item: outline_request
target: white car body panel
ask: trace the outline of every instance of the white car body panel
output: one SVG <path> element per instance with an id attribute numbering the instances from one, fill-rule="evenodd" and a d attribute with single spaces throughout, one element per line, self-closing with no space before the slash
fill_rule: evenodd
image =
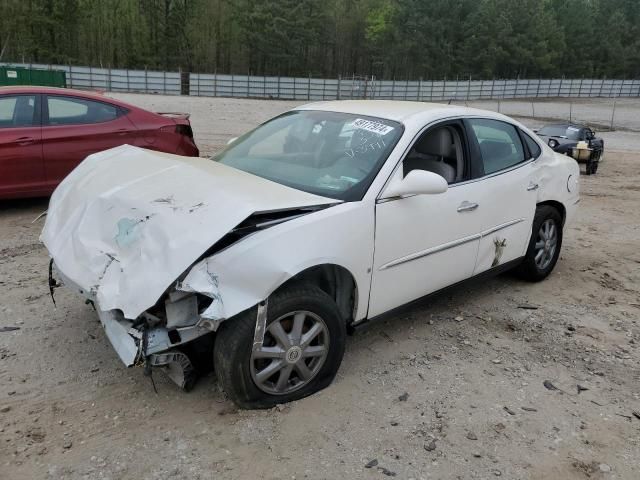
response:
<path id="1" fill-rule="evenodd" d="M 205 159 L 176 156 L 125 145 L 89 156 L 61 183 L 52 196 L 44 229 L 41 238 L 60 271 L 89 296 L 95 299 L 103 311 L 118 309 L 129 319 L 134 319 L 154 304 L 164 292 L 200 255 L 253 212 L 336 203 L 335 200 L 308 194 Z"/>
<path id="2" fill-rule="evenodd" d="M 196 264 L 184 280 L 180 288 L 189 291 L 206 292 L 210 296 L 219 296 L 223 301 L 215 304 L 203 315 L 215 321 L 223 320 L 253 306 L 270 295 L 276 288 L 292 277 L 310 267 L 327 264 L 336 265 L 346 268 L 353 276 L 358 294 L 355 310 L 355 320 L 363 319 L 366 315 L 373 253 L 374 217 L 373 205 L 356 202 L 342 204 L 277 225 L 246 238 L 231 247 Z M 216 272 L 216 284 L 212 283 L 208 272 Z"/>
<path id="3" fill-rule="evenodd" d="M 328 264 L 340 266 L 350 273 L 357 288 L 351 323 L 361 322 L 422 296 L 524 255 L 537 203 L 553 201 L 563 205 L 568 223 L 573 218 L 579 198 L 579 170 L 575 160 L 556 154 L 523 125 L 501 114 L 455 106 L 393 101 L 337 101 L 304 105 L 299 110 L 323 110 L 384 118 L 400 122 L 405 130 L 360 202 L 342 202 L 287 187 L 209 160 L 187 158 L 124 146 L 90 156 L 63 181 L 52 196 L 46 224 L 41 237 L 63 278 L 95 303 L 112 342 L 127 365 L 135 362 L 136 339 L 125 331 L 127 326 L 152 306 L 173 286 L 179 291 L 200 293 L 214 300 L 200 316 L 214 331 L 221 322 L 267 299 L 283 283 L 308 268 Z M 444 194 L 414 195 L 394 200 L 384 198 L 385 187 L 401 172 L 400 163 L 422 131 L 445 119 L 477 117 L 501 120 L 519 127 L 540 145 L 542 153 L 538 158 L 496 174 L 450 186 Z M 328 207 L 255 232 L 206 258 L 200 258 L 213 245 L 253 213 L 320 205 Z M 198 324 L 185 328 L 185 338 L 191 339 L 208 331 Z M 166 330 L 156 332 L 161 339 L 150 351 L 159 351 L 167 347 Z M 458 212 L 457 208 L 466 201 L 479 204 L 474 211 Z M 119 326 L 107 327 L 110 321 L 119 322 Z M 121 316 L 103 314 L 118 310 Z"/>

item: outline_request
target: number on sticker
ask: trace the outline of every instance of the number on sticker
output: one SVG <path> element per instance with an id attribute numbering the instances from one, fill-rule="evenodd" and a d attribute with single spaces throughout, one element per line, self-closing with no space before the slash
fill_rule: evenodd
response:
<path id="1" fill-rule="evenodd" d="M 382 135 L 385 135 L 390 132 L 394 130 L 394 127 L 389 126 L 382 123 L 363 119 L 356 119 L 353 123 L 354 127 Z"/>

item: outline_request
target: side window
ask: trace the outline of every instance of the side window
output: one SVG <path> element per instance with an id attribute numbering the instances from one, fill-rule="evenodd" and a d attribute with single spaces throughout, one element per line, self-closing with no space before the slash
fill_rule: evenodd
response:
<path id="1" fill-rule="evenodd" d="M 539 157 L 541 153 L 541 149 L 537 142 L 534 141 L 530 136 L 523 132 L 521 132 L 525 142 L 528 148 L 531 158 L 535 158 Z"/>
<path id="2" fill-rule="evenodd" d="M 444 125 L 430 129 L 419 138 L 412 147 L 403 162 L 404 177 L 412 170 L 421 170 L 430 171 L 439 175 L 446 179 L 449 184 L 459 182 L 465 179 L 465 162 L 461 131 L 457 125 Z"/>
<path id="3" fill-rule="evenodd" d="M 119 114 L 116 106 L 101 102 L 63 96 L 47 96 L 48 118 L 48 125 L 88 124 L 99 123 L 110 121 L 116 119 Z"/>
<path id="4" fill-rule="evenodd" d="M 9 128 L 33 126 L 35 114 L 35 96 L 29 95 L 18 95 L 16 96 L 4 96 L 0 97 L 0 128 Z"/>
<path id="5" fill-rule="evenodd" d="M 485 174 L 491 174 L 514 166 L 524 161 L 525 157 L 523 145 L 515 126 L 501 121 L 486 119 L 470 119 L 469 122 L 477 138 L 483 162 Z"/>

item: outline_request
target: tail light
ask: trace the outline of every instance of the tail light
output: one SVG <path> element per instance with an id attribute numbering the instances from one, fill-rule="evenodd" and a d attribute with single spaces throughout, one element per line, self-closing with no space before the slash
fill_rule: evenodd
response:
<path id="1" fill-rule="evenodd" d="M 180 124 L 173 126 L 165 126 L 160 128 L 161 133 L 176 133 L 187 137 L 193 140 L 193 133 L 192 129 L 190 125 L 185 125 Z"/>

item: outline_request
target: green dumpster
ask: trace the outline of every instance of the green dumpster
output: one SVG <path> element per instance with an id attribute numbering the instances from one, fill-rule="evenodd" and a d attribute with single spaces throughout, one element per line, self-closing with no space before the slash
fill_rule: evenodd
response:
<path id="1" fill-rule="evenodd" d="M 66 87 L 66 72 L 58 70 L 52 70 L 32 69 L 21 67 L 0 66 L 0 86 L 25 85 L 50 86 L 55 87 Z"/>

